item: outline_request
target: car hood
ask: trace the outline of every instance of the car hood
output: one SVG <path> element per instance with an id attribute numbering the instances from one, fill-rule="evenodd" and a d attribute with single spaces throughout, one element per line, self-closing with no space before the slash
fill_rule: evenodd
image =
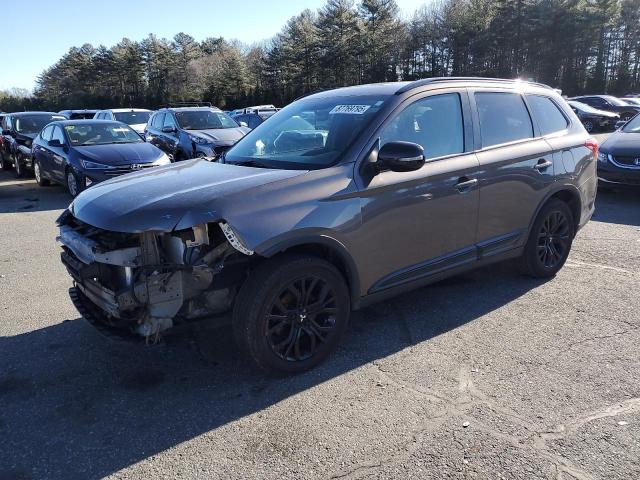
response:
<path id="1" fill-rule="evenodd" d="M 189 130 L 189 133 L 205 138 L 212 143 L 233 144 L 246 135 L 249 130 L 243 127 L 238 127 L 236 128 L 215 129 L 199 130 Z"/>
<path id="2" fill-rule="evenodd" d="M 128 126 L 138 133 L 144 133 L 145 128 L 147 124 L 146 123 L 143 123 L 139 124 L 132 124 Z"/>
<path id="3" fill-rule="evenodd" d="M 600 116 L 610 118 L 619 118 L 619 114 L 611 112 L 604 111 L 602 110 L 596 110 L 596 112 L 584 112 L 585 115 Z"/>
<path id="4" fill-rule="evenodd" d="M 306 173 L 307 171 L 262 169 L 214 163 L 199 158 L 122 176 L 93 186 L 80 194 L 70 206 L 71 213 L 80 220 L 93 226 L 111 231 L 135 233 L 146 231 L 168 231 L 187 228 L 200 223 L 215 221 L 222 218 L 218 207 L 221 200 L 230 195 L 247 191 L 253 188 Z M 243 202 L 251 202 L 251 195 L 245 195 Z"/>
<path id="5" fill-rule="evenodd" d="M 163 156 L 163 152 L 156 147 L 148 143 L 142 142 L 138 143 L 91 145 L 73 147 L 76 153 L 89 160 L 106 165 L 126 165 L 138 163 L 150 163 L 158 160 Z"/>
<path id="6" fill-rule="evenodd" d="M 627 156 L 640 155 L 640 133 L 629 133 L 618 131 L 616 131 L 603 142 L 600 149 L 605 153 L 609 153 L 617 155 L 623 155 Z"/>
<path id="7" fill-rule="evenodd" d="M 23 140 L 28 140 L 33 141 L 38 134 L 39 133 L 26 133 L 18 132 L 16 136 L 16 140 L 18 141 Z"/>

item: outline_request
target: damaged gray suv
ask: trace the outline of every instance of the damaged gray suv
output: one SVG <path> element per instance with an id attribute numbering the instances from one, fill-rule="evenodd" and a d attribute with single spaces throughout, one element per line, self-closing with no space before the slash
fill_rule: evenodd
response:
<path id="1" fill-rule="evenodd" d="M 264 370 L 296 373 L 313 367 L 332 351 L 345 331 L 351 311 L 388 297 L 479 266 L 507 259 L 517 259 L 526 274 L 550 278 L 563 266 L 577 231 L 590 219 L 595 206 L 597 145 L 567 104 L 552 88 L 527 82 L 470 78 L 436 78 L 411 82 L 368 85 L 322 92 L 299 99 L 253 130 L 214 163 L 198 159 L 122 176 L 92 187 L 80 194 L 58 220 L 63 261 L 74 281 L 69 294 L 80 313 L 99 329 L 118 335 L 143 337 L 154 342 L 170 328 L 200 319 L 229 319 L 240 347 Z"/>

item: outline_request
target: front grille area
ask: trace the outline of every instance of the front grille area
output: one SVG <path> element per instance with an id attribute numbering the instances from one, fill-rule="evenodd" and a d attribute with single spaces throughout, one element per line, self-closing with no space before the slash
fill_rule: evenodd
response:
<path id="1" fill-rule="evenodd" d="M 137 171 L 144 169 L 155 167 L 157 165 L 151 164 L 136 164 L 132 165 L 128 165 L 114 168 L 105 170 L 104 174 L 109 177 L 113 177 Z"/>
<path id="2" fill-rule="evenodd" d="M 640 168 L 640 153 L 636 156 L 617 156 L 613 157 L 615 163 L 626 167 L 633 168 Z"/>

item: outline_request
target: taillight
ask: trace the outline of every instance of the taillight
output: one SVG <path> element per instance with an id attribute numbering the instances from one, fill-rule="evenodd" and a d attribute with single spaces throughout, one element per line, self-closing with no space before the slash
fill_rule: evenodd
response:
<path id="1" fill-rule="evenodd" d="M 585 146 L 592 152 L 594 159 L 597 159 L 598 155 L 599 146 L 598 142 L 595 138 L 591 137 L 585 141 Z"/>

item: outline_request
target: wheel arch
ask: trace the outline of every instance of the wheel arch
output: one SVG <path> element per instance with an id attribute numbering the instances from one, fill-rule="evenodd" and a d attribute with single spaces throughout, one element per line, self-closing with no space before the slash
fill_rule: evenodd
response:
<path id="1" fill-rule="evenodd" d="M 567 184 L 565 185 L 560 185 L 548 193 L 538 206 L 529 226 L 529 232 L 543 207 L 552 199 L 557 199 L 566 203 L 569 207 L 573 216 L 575 232 L 577 232 L 580 223 L 582 207 L 581 208 L 582 202 L 580 192 L 574 185 Z"/>
<path id="2" fill-rule="evenodd" d="M 264 249 L 256 249 L 257 253 L 264 257 L 269 258 L 285 253 L 298 253 L 316 256 L 327 261 L 336 267 L 343 276 L 349 289 L 352 304 L 360 298 L 360 285 L 358 269 L 354 260 L 344 245 L 339 241 L 326 235 L 310 235 L 291 239 L 276 243 Z"/>

